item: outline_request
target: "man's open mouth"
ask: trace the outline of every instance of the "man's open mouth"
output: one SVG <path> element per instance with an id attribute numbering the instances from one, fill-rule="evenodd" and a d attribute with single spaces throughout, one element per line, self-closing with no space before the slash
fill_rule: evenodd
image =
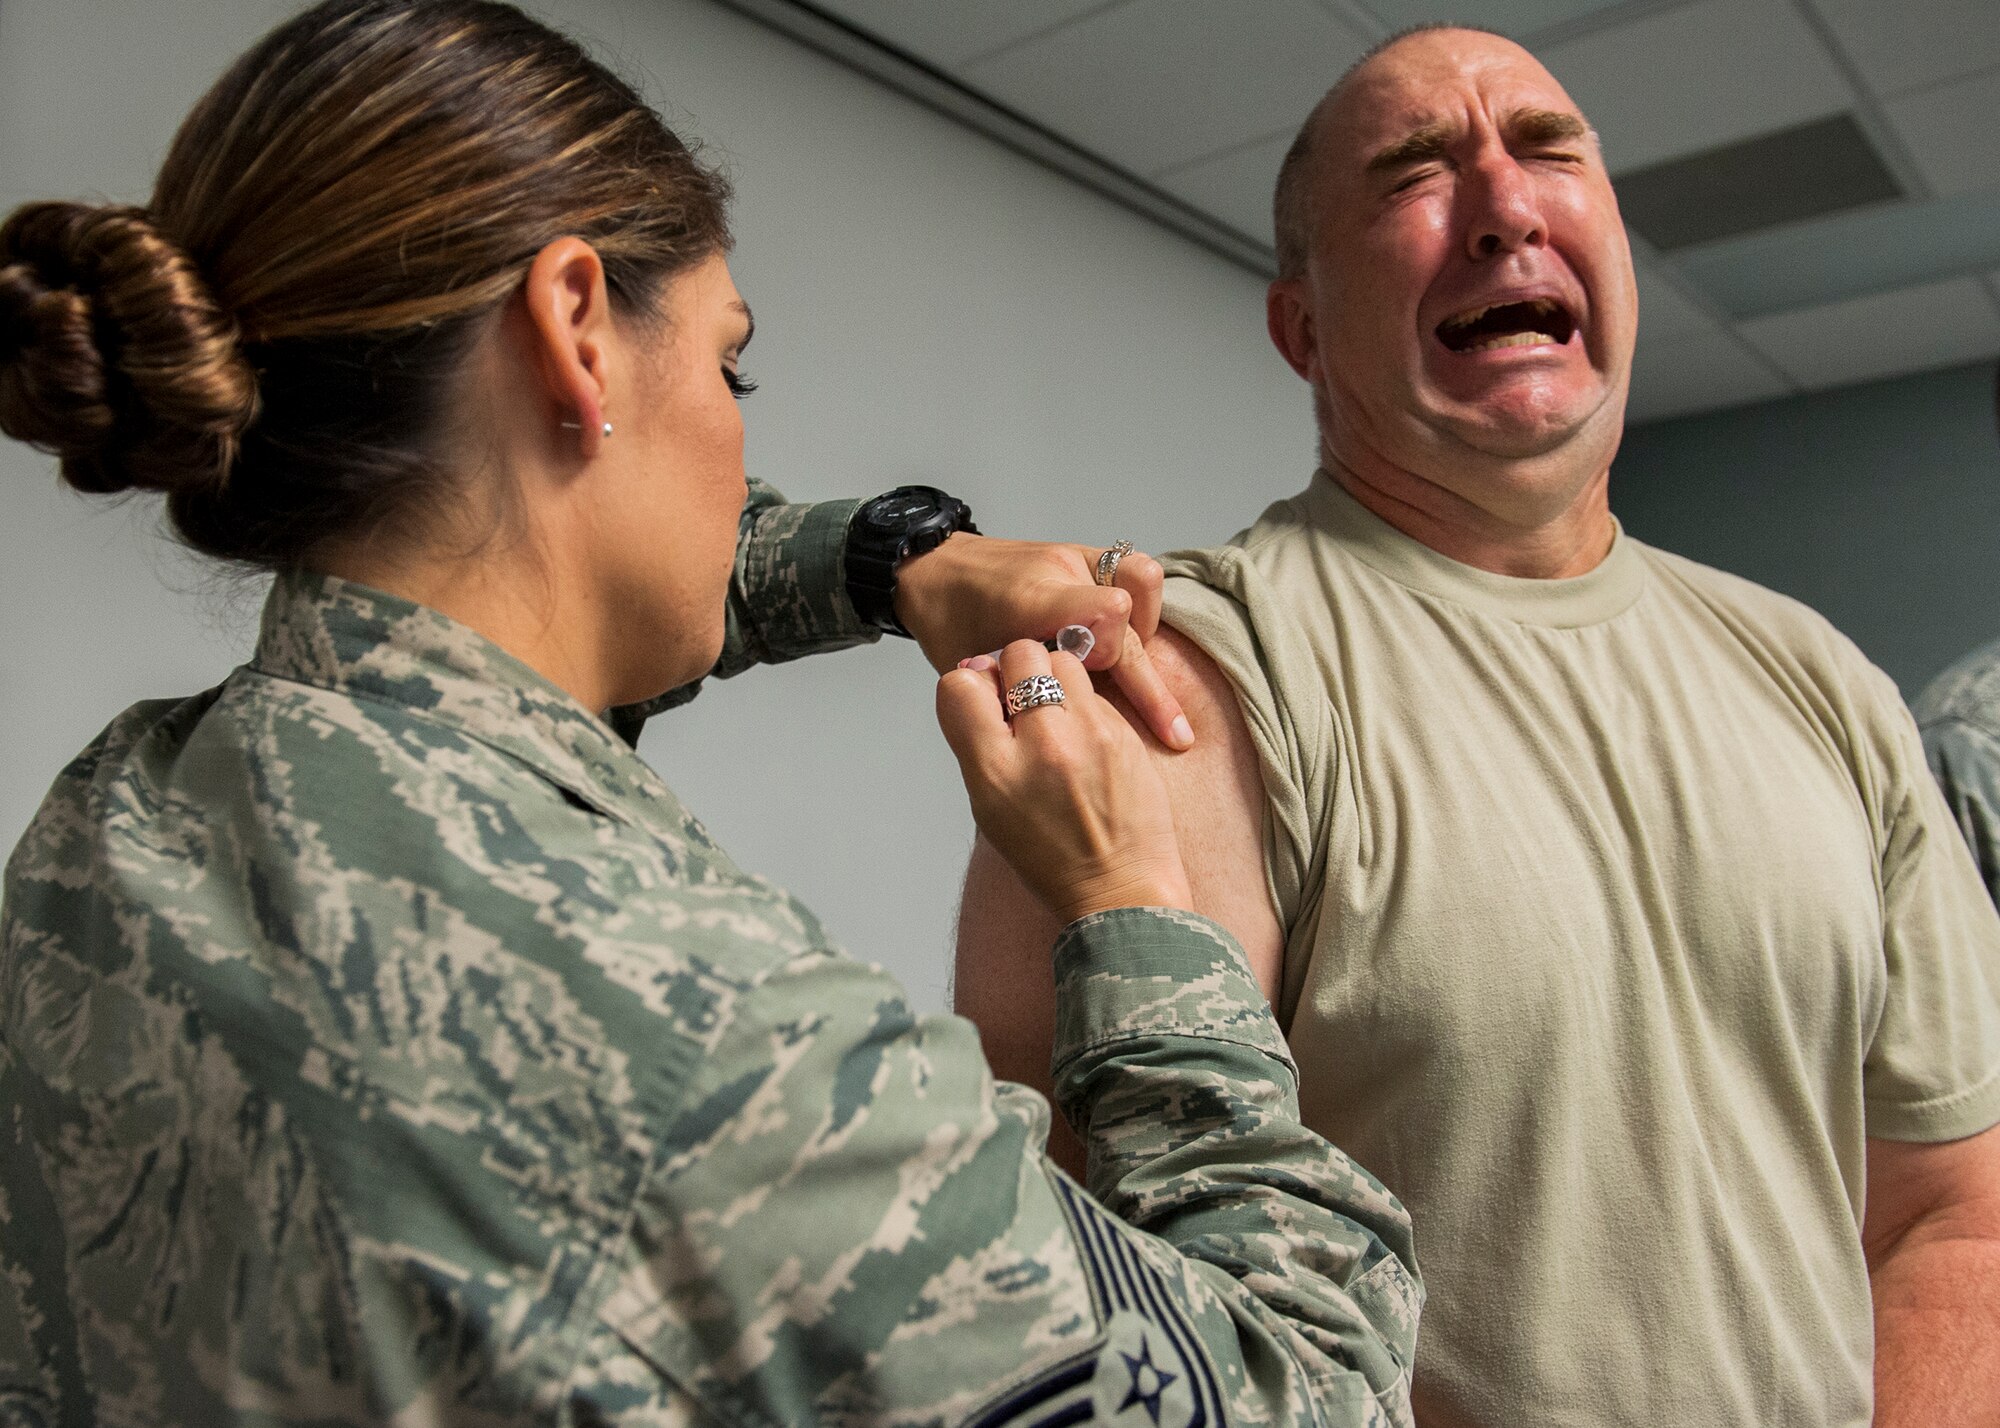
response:
<path id="1" fill-rule="evenodd" d="M 1435 330 L 1447 349 L 1460 353 L 1483 352 L 1506 348 L 1546 344 L 1565 345 L 1576 330 L 1577 323 L 1560 301 L 1550 297 L 1474 308 L 1445 319 Z"/>

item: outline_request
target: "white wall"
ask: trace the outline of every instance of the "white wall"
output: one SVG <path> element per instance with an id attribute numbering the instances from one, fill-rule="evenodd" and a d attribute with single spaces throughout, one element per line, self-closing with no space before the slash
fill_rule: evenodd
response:
<path id="1" fill-rule="evenodd" d="M 726 158 L 738 184 L 736 280 L 758 314 L 759 335 L 745 365 L 765 386 L 746 408 L 751 468 L 797 499 L 860 495 L 921 479 L 963 494 L 991 532 L 1102 543 L 1124 535 L 1153 550 L 1223 538 L 1302 483 L 1311 466 L 1311 425 L 1304 391 L 1267 346 L 1256 279 L 979 137 L 704 0 L 566 0 L 540 8 L 643 85 L 679 130 Z M 743 864 L 799 891 L 852 952 L 892 967 L 923 1006 L 944 1005 L 950 931 L 971 825 L 951 762 L 930 718 L 932 676 L 912 646 L 899 641 L 714 684 L 695 705 L 652 726 L 642 748 Z M 159 538 L 151 502 L 108 510 L 58 490 L 50 460 L 0 440 L 0 842 L 11 846 L 59 765 L 128 702 L 211 685 L 248 653 L 259 592 L 221 588 Z M 0 0 L 0 210 L 34 197 L 93 195 L 140 202 L 178 119 L 230 58 L 293 6 L 269 0 Z"/>

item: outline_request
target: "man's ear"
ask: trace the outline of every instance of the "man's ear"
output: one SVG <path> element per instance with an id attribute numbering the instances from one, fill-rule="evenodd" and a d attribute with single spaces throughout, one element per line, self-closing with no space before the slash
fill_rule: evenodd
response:
<path id="1" fill-rule="evenodd" d="M 600 450 L 611 383 L 612 319 L 601 260 L 587 241 L 566 236 L 547 245 L 534 257 L 522 289 L 544 395 L 556 425 L 575 423 L 576 431 L 560 430 L 563 437 L 575 436 L 586 459 Z"/>
<path id="2" fill-rule="evenodd" d="M 1297 374 L 1310 382 L 1317 367 L 1316 334 L 1312 307 L 1305 278 L 1273 280 L 1267 291 L 1267 329 L 1275 347 Z"/>

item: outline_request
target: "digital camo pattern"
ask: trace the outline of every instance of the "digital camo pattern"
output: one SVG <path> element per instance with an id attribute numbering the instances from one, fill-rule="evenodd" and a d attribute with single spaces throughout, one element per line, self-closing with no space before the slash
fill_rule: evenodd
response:
<path id="1" fill-rule="evenodd" d="M 1076 924 L 1056 951 L 1074 1024 L 1060 1045 L 1066 1101 L 1088 1124 L 1100 1193 L 1149 1235 L 1102 1211 L 1042 1158 L 1048 1107 L 1034 1094 L 991 1082 L 969 1023 L 913 1013 L 892 979 L 837 952 L 803 907 L 737 868 L 611 728 L 493 645 L 430 611 L 336 580 L 279 581 L 253 664 L 203 696 L 134 707 L 65 770 L 8 867 L 0 941 L 0 1424 L 665 1424 L 1402 1423 L 1418 1298 L 1405 1219 L 1376 1183 L 1297 1126 L 1291 1067 L 1234 943 L 1203 919 L 1130 910 Z"/>
<path id="2" fill-rule="evenodd" d="M 1930 766 L 1972 851 L 1990 896 L 2000 905 L 2000 641 L 1978 649 L 1949 668 L 1926 689 L 1913 706 Z"/>

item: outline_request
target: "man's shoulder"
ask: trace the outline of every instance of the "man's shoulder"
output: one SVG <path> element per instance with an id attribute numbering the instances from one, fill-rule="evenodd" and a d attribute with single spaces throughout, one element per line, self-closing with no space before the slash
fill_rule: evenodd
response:
<path id="1" fill-rule="evenodd" d="M 1642 543 L 1636 543 L 1668 594 L 1696 604 L 1724 621 L 1734 639 L 1752 642 L 1837 677 L 1893 685 L 1856 644 L 1819 611 L 1803 601 L 1736 574 Z"/>
<path id="2" fill-rule="evenodd" d="M 1967 724 L 2000 739 L 2000 639 L 1981 646 L 1960 658 L 1932 681 L 1912 705 L 1919 724 L 1926 729 L 1949 723 Z"/>
<path id="3" fill-rule="evenodd" d="M 1636 540 L 1635 544 L 1657 573 L 1712 606 L 1729 609 L 1767 625 L 1817 633 L 1839 634 L 1827 619 L 1806 603 L 1746 577 Z"/>

